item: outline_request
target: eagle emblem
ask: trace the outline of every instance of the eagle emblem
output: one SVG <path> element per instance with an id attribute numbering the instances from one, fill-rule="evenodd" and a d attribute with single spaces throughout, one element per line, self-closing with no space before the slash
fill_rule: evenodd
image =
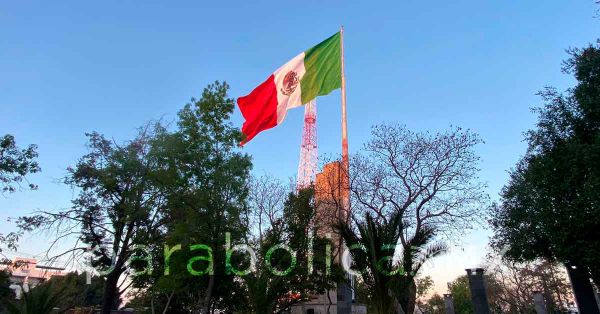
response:
<path id="1" fill-rule="evenodd" d="M 295 90 L 299 82 L 299 80 L 298 76 L 296 72 L 292 70 L 290 70 L 284 77 L 283 81 L 283 85 L 280 89 L 280 90 L 284 95 L 288 96 L 292 94 Z"/>

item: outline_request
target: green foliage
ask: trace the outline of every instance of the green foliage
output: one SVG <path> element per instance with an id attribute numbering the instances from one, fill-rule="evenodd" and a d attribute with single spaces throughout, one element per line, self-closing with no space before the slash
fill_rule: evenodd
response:
<path id="1" fill-rule="evenodd" d="M 378 221 L 371 216 L 370 212 L 366 212 L 363 221 L 356 223 L 356 230 L 343 221 L 336 226 L 349 248 L 358 244 L 364 250 L 352 250 L 354 269 L 362 269 L 361 278 L 369 292 L 369 310 L 375 313 L 390 313 L 395 311 L 395 304 L 399 303 L 404 309 L 410 308 L 411 296 L 417 293 L 415 278 L 426 260 L 442 254 L 447 250 L 445 245 L 439 243 L 433 244 L 431 243 L 435 236 L 435 229 L 429 226 L 424 226 L 411 238 L 407 239 L 407 248 L 402 251 L 401 260 L 395 262 L 392 258 L 405 227 L 401 215 L 394 213 L 385 221 Z"/>
<path id="2" fill-rule="evenodd" d="M 471 296 L 468 279 L 467 275 L 463 275 L 448 284 L 448 289 L 450 294 L 452 294 L 454 304 L 455 312 L 463 314 L 470 314 L 474 312 L 471 300 Z"/>
<path id="3" fill-rule="evenodd" d="M 56 276 L 41 284 L 41 286 L 49 285 L 53 291 L 63 291 L 63 297 L 58 305 L 59 308 L 64 309 L 69 309 L 79 307 L 97 307 L 102 305 L 102 301 L 104 280 L 97 276 L 92 276 L 90 284 L 87 284 L 87 276 L 85 273 L 79 274 L 74 271 L 63 276 Z"/>
<path id="4" fill-rule="evenodd" d="M 167 308 L 170 313 L 215 308 L 232 311 L 240 305 L 239 299 L 243 293 L 232 275 L 226 275 L 224 246 L 226 233 L 230 233 L 232 243 L 241 243 L 246 233 L 246 227 L 241 218 L 245 211 L 248 192 L 247 183 L 251 166 L 250 156 L 240 152 L 239 145 L 243 135 L 229 121 L 236 102 L 227 95 L 229 86 L 225 83 L 216 82 L 204 89 L 201 99 L 194 99 L 179 112 L 176 131 L 170 132 L 161 132 L 153 142 L 150 153 L 160 166 L 156 175 L 160 179 L 158 185 L 165 194 L 165 209 L 161 211 L 161 240 L 147 250 L 152 253 L 155 272 L 150 275 L 140 276 L 135 279 L 135 287 L 141 290 L 144 298 L 156 301 L 155 309 Z M 203 244 L 212 247 L 214 275 L 194 276 L 188 272 L 186 266 L 189 259 L 202 253 L 190 252 L 190 245 Z M 164 244 L 170 247 L 181 244 L 181 250 L 173 253 L 170 260 L 170 273 L 165 275 Z M 194 269 L 202 269 L 207 265 L 200 261 L 193 264 Z"/>
<path id="5" fill-rule="evenodd" d="M 79 193 L 72 202 L 71 208 L 57 212 L 39 212 L 32 216 L 20 217 L 17 223 L 22 231 L 43 230 L 55 233 L 57 240 L 74 233 L 79 235 L 79 240 L 85 246 L 76 246 L 61 254 L 73 253 L 80 257 L 89 247 L 93 249 L 92 267 L 107 272 L 104 284 L 103 301 L 104 313 L 116 308 L 122 291 L 117 286 L 120 278 L 128 273 L 127 261 L 132 255 L 136 245 L 154 243 L 160 216 L 165 204 L 162 187 L 158 183 L 158 163 L 150 154 L 151 144 L 156 135 L 164 130 L 158 125 L 150 125 L 139 130 L 138 135 L 133 140 L 120 145 L 98 133 L 87 134 L 89 141 L 87 154 L 81 157 L 76 166 L 68 169 L 69 174 L 64 182 L 77 189 Z"/>
<path id="6" fill-rule="evenodd" d="M 355 294 L 355 302 L 359 304 L 368 304 L 369 302 L 369 289 L 364 283 L 360 277 L 356 277 L 355 280 L 354 292 Z"/>
<path id="7" fill-rule="evenodd" d="M 1 304 L 9 303 L 13 305 L 6 309 L 11 313 L 47 313 L 48 309 L 57 308 L 59 312 L 75 308 L 88 308 L 97 307 L 102 304 L 102 297 L 104 280 L 95 276 L 91 278 L 91 284 L 86 284 L 86 274 L 69 273 L 64 276 L 56 276 L 32 288 L 30 292 L 25 292 L 22 300 L 13 300 L 13 292 L 9 287 L 10 283 L 6 272 L 0 272 L 0 300 L 4 300 Z M 0 313 L 3 308 L 0 305 Z"/>
<path id="8" fill-rule="evenodd" d="M 484 276 L 486 291 L 491 313 L 501 314 L 502 313 L 529 313 L 526 311 L 521 311 L 521 308 L 513 307 L 507 304 L 509 298 L 519 293 L 524 287 L 509 287 L 503 286 L 501 282 L 492 274 L 490 274 L 486 269 L 486 274 Z M 471 292 L 467 275 L 463 275 L 448 284 L 448 292 L 452 295 L 455 311 L 457 313 L 463 313 L 467 314 L 474 313 L 471 297 Z M 532 296 L 530 296 L 529 300 L 525 300 L 529 306 L 532 302 Z"/>
<path id="9" fill-rule="evenodd" d="M 40 168 L 36 160 L 38 156 L 36 145 L 30 145 L 24 149 L 18 148 L 13 135 L 6 135 L 0 139 L 0 191 L 5 192 L 14 192 L 27 175 L 39 172 Z M 29 183 L 30 189 L 35 189 L 36 185 Z"/>
<path id="10" fill-rule="evenodd" d="M 431 276 L 428 275 L 421 278 L 416 279 L 416 285 L 417 297 L 422 297 L 426 295 L 434 286 L 434 282 L 431 277 Z"/>
<path id="11" fill-rule="evenodd" d="M 448 240 L 457 235 L 462 234 L 483 218 L 483 209 L 489 206 L 484 184 L 478 177 L 479 158 L 474 148 L 483 141 L 472 131 L 455 128 L 435 133 L 410 131 L 403 125 L 386 123 L 373 126 L 370 139 L 360 153 L 353 156 L 350 163 L 350 181 L 351 207 L 356 219 L 364 221 L 364 213 L 369 212 L 379 226 L 392 224 L 390 217 L 401 217 L 405 227 L 398 240 L 388 244 L 401 244 L 403 252 L 402 266 L 409 273 L 419 268 L 419 256 L 427 255 L 427 249 L 432 253 L 444 251 L 445 246 L 436 244 L 429 246 L 421 247 L 419 251 L 413 250 L 411 241 L 426 243 L 434 242 L 436 234 Z M 416 289 L 414 280 L 411 278 L 394 289 L 405 312 L 412 312 L 416 301 Z"/>
<path id="12" fill-rule="evenodd" d="M 358 223 L 355 230 L 348 224 L 341 222 L 336 226 L 349 248 L 358 245 L 364 247 L 365 253 L 358 250 L 352 250 L 353 261 L 356 269 L 364 270 L 361 274 L 361 279 L 369 289 L 369 311 L 377 314 L 390 313 L 395 312 L 394 301 L 394 297 L 390 292 L 394 287 L 394 281 L 402 281 L 402 284 L 406 284 L 406 278 L 411 274 L 405 274 L 400 265 L 393 262 L 390 256 L 394 254 L 394 250 L 388 250 L 384 249 L 384 245 L 395 245 L 399 240 L 403 227 L 401 216 L 396 214 L 392 216 L 387 224 L 377 224 L 369 212 L 366 212 L 364 222 Z M 392 276 L 384 274 L 384 271 L 392 271 L 399 268 L 401 271 Z"/>
<path id="13" fill-rule="evenodd" d="M 4 270 L 0 270 L 0 314 L 4 308 L 4 303 L 8 302 L 14 298 L 14 294 L 12 290 L 10 288 L 11 283 L 10 280 L 10 274 L 8 271 Z"/>
<path id="14" fill-rule="evenodd" d="M 600 243 L 596 239 L 600 238 L 600 146 L 600 47 L 596 45 L 570 51 L 572 57 L 564 63 L 564 72 L 574 74 L 578 84 L 562 94 L 549 87 L 540 93 L 545 103 L 543 107 L 536 109 L 538 120 L 536 129 L 529 131 L 526 138 L 529 144 L 528 152 L 519 162 L 510 175 L 510 180 L 501 193 L 501 203 L 493 207 L 491 223 L 495 232 L 492 242 L 497 251 L 506 251 L 506 257 L 516 261 L 530 261 L 541 258 L 572 264 L 588 270 L 596 285 L 600 284 L 600 272 L 597 267 L 600 263 Z"/>
<path id="15" fill-rule="evenodd" d="M 62 313 L 65 309 L 58 308 L 59 306 L 65 296 L 65 287 L 57 288 L 50 284 L 46 285 L 40 285 L 32 289 L 28 292 L 23 292 L 20 300 L 9 302 L 6 305 L 9 314 L 47 314 L 55 312 L 54 310 L 57 309 Z"/>
<path id="16" fill-rule="evenodd" d="M 299 302 L 309 300 L 310 295 L 321 294 L 335 287 L 335 283 L 342 278 L 339 268 L 334 268 L 328 271 L 326 259 L 331 258 L 326 256 L 326 245 L 333 246 L 330 240 L 318 235 L 310 235 L 315 231 L 310 227 L 315 225 L 316 213 L 314 194 L 314 190 L 310 188 L 301 190 L 297 194 L 290 193 L 284 205 L 282 217 L 276 220 L 269 230 L 265 234 L 259 245 L 257 268 L 255 272 L 242 278 L 248 293 L 247 301 L 249 305 L 248 311 L 255 313 L 267 313 L 280 312 Z M 294 250 L 296 259 L 295 267 L 284 276 L 278 276 L 269 271 L 265 264 L 268 250 L 280 243 L 284 243 Z M 278 250 L 271 256 L 269 261 L 273 268 L 279 271 L 286 269 L 292 265 L 290 254 L 282 250 Z M 309 272 L 309 257 L 311 253 L 313 272 Z M 313 249 L 309 252 L 311 244 Z"/>
<path id="17" fill-rule="evenodd" d="M 423 304 L 421 308 L 425 313 L 430 314 L 445 314 L 445 305 L 444 298 L 438 294 L 437 293 L 430 297 L 430 299 L 424 304 Z M 455 313 L 460 313 L 462 314 L 462 312 L 457 312 Z"/>
<path id="18" fill-rule="evenodd" d="M 36 145 L 30 145 L 26 148 L 22 149 L 17 146 L 13 135 L 6 135 L 0 138 L 0 193 L 10 193 L 15 192 L 28 175 L 42 171 L 36 160 L 38 156 Z M 6 235 L 0 233 L 0 245 L 5 245 L 11 249 L 16 250 L 16 244 L 21 233 L 12 232 Z M 36 185 L 28 182 L 29 189 L 37 189 Z M 0 246 L 0 252 L 2 252 L 2 247 Z"/>
<path id="19" fill-rule="evenodd" d="M 80 241 L 94 248 L 92 265 L 101 270 L 109 270 L 104 286 L 103 312 L 115 307 L 123 290 L 116 285 L 139 265 L 128 265 L 129 258 L 151 251 L 157 272 L 135 278 L 134 283 L 140 289 L 153 288 L 151 295 L 172 295 L 173 291 L 180 292 L 175 298 L 186 309 L 206 308 L 220 303 L 225 307 L 230 306 L 229 298 L 234 298 L 235 287 L 232 276 L 224 276 L 224 256 L 223 243 L 226 232 L 231 232 L 234 241 L 241 239 L 246 229 L 239 216 L 245 209 L 247 190 L 246 184 L 251 164 L 248 156 L 239 152 L 238 144 L 242 137 L 240 131 L 232 126 L 229 119 L 234 109 L 234 100 L 227 96 L 228 84 L 216 82 L 205 88 L 199 101 L 194 99 L 180 111 L 176 131 L 169 131 L 157 122 L 141 128 L 133 140 L 119 144 L 97 133 L 89 133 L 89 150 L 69 172 L 66 183 L 76 188 L 79 192 L 70 209 L 59 212 L 42 212 L 32 216 L 19 218 L 18 224 L 23 232 L 36 229 L 58 231 L 55 235 L 59 238 L 80 228 Z M 192 254 L 189 249 L 192 244 L 204 244 L 213 248 L 217 275 L 200 278 L 192 276 L 185 267 Z M 164 243 L 183 244 L 183 249 L 174 256 L 173 264 L 184 267 L 174 267 L 171 276 L 164 276 L 160 270 L 164 269 L 162 253 Z M 74 247 L 73 252 L 86 248 Z"/>

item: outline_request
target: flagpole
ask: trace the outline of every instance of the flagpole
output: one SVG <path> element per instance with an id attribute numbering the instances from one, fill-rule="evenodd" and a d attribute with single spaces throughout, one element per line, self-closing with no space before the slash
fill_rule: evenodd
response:
<path id="1" fill-rule="evenodd" d="M 343 42 L 344 34 L 344 29 L 341 25 L 340 32 L 340 36 L 341 69 L 341 94 L 342 116 L 342 156 L 343 166 L 347 172 L 349 164 L 348 149 L 347 126 L 346 96 L 346 86 L 344 64 L 344 40 Z"/>
<path id="2" fill-rule="evenodd" d="M 343 209 L 346 222 L 350 219 L 350 198 L 349 184 L 350 180 L 349 175 L 349 157 L 348 148 L 347 119 L 346 96 L 345 64 L 344 59 L 344 29 L 342 25 L 340 28 L 340 43 L 341 65 L 341 100 L 342 110 L 341 108 L 342 116 L 342 167 L 344 175 L 342 179 L 342 201 Z"/>
<path id="3" fill-rule="evenodd" d="M 346 223 L 350 222 L 350 180 L 348 144 L 347 123 L 346 92 L 345 68 L 344 55 L 344 29 L 342 25 L 340 28 L 340 43 L 341 65 L 341 89 L 342 121 L 342 161 L 343 173 L 344 175 L 342 181 L 342 199 L 343 209 L 345 216 Z M 352 275 L 348 275 L 351 283 L 349 288 L 348 286 L 344 287 L 351 290 L 351 299 L 354 300 L 354 279 Z M 343 239 L 340 237 L 339 247 L 341 251 L 345 251 L 346 247 L 343 242 Z M 340 262 L 342 262 L 342 254 L 340 254 Z"/>

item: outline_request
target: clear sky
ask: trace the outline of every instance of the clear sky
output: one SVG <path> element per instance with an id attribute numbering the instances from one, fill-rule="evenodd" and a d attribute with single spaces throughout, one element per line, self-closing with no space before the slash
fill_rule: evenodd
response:
<path id="1" fill-rule="evenodd" d="M 32 143 L 39 145 L 41 172 L 30 179 L 41 186 L 38 191 L 16 193 L 0 199 L 0 232 L 5 233 L 14 228 L 5 218 L 28 213 L 36 209 L 55 209 L 67 207 L 74 193 L 71 189 L 57 182 L 85 151 L 85 132 L 98 131 L 119 141 L 129 139 L 137 127 L 152 119 L 174 120 L 177 111 L 193 96 L 198 96 L 204 86 L 215 80 L 226 80 L 231 86 L 231 97 L 244 96 L 282 64 L 335 32 L 344 24 L 350 152 L 357 151 L 368 138 L 371 125 L 385 121 L 398 121 L 415 130 L 438 130 L 453 125 L 473 129 L 487 142 L 477 148 L 482 160 L 481 178 L 489 183 L 489 193 L 494 199 L 507 178 L 507 172 L 525 150 L 521 134 L 536 121 L 528 108 L 541 103 L 535 92 L 549 84 L 564 89 L 574 82 L 561 72 L 560 65 L 567 47 L 580 47 L 597 39 L 600 19 L 594 17 L 598 6 L 591 0 L 507 1 L 503 0 L 415 1 L 395 1 L 386 2 L 362 1 L 162 1 L 6 1 L 0 4 L 0 134 L 13 133 L 21 145 Z M 296 174 L 302 125 L 302 108 L 289 113 L 283 125 L 261 134 L 243 149 L 253 156 L 254 171 L 270 173 L 283 179 Z M 428 268 L 440 291 L 447 281 L 481 262 L 489 234 L 483 229 L 461 236 L 462 243 L 448 255 L 435 261 Z M 338 91 L 318 99 L 319 151 L 323 154 L 338 154 L 340 150 L 340 95 Z M 37 254 L 44 248 L 44 237 L 26 237 L 21 244 L 20 253 Z M 232 121 L 241 127 L 241 115 L 237 110 Z"/>

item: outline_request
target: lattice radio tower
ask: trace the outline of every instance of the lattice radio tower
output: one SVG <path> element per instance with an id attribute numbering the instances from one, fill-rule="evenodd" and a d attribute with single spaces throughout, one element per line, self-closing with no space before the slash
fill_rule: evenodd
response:
<path id="1" fill-rule="evenodd" d="M 318 155 L 317 136 L 316 117 L 317 119 L 316 106 L 316 100 L 313 100 L 305 105 L 304 123 L 302 137 L 297 179 L 297 188 L 299 189 L 308 187 L 314 182 L 317 169 Z"/>

